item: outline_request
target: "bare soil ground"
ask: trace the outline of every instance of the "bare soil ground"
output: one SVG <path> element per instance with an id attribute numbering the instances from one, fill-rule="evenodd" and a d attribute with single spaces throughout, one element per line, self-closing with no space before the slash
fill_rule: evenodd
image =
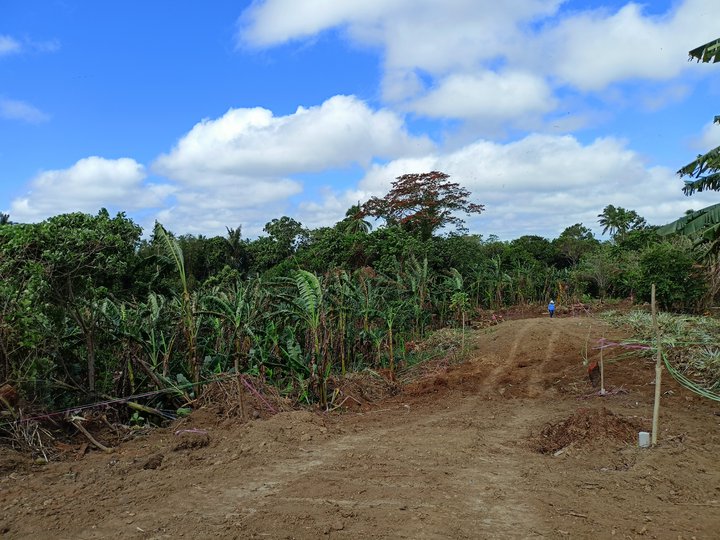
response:
<path id="1" fill-rule="evenodd" d="M 328 414 L 288 412 L 239 424 L 202 410 L 180 426 L 159 430 L 115 448 L 113 453 L 90 452 L 82 458 L 41 466 L 24 465 L 20 457 L 0 454 L 0 536 L 11 538 L 503 538 L 718 538 L 720 534 L 720 406 L 681 390 L 666 374 L 658 448 L 638 449 L 637 430 L 650 429 L 654 372 L 652 363 L 634 357 L 607 366 L 606 387 L 624 391 L 599 398 L 589 383 L 580 356 L 587 336 L 621 338 L 592 317 L 512 320 L 475 333 L 473 360 L 432 372 L 406 386 L 400 394 L 357 411 Z"/>

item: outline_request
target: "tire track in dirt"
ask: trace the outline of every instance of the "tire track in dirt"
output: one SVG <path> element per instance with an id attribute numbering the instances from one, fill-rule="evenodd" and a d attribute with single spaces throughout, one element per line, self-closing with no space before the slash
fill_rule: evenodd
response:
<path id="1" fill-rule="evenodd" d="M 520 321 L 514 321 L 510 324 L 521 326 L 516 334 L 507 357 L 496 359 L 496 363 L 492 370 L 483 383 L 481 391 L 486 394 L 494 394 L 498 385 L 498 381 L 512 369 L 514 365 L 513 363 L 517 355 L 518 348 L 525 338 L 530 329 L 530 320 L 522 320 Z"/>
<path id="2" fill-rule="evenodd" d="M 550 334 L 544 357 L 539 364 L 533 364 L 533 368 L 528 379 L 527 392 L 528 390 L 528 397 L 536 397 L 546 392 L 542 382 L 545 378 L 546 368 L 552 361 L 555 355 L 556 347 L 558 341 L 561 335 L 559 325 L 555 325 Z M 535 326 L 540 326 L 537 322 Z M 544 320 L 535 320 L 540 322 Z"/>

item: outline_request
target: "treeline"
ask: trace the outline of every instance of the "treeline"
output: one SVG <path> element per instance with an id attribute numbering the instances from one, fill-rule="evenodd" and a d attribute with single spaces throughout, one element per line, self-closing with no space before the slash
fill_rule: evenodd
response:
<path id="1" fill-rule="evenodd" d="M 466 321 L 486 311 L 519 304 L 544 304 L 553 298 L 558 305 L 615 297 L 647 300 L 651 283 L 657 284 L 658 296 L 666 309 L 693 310 L 701 307 L 714 296 L 713 272 L 690 242 L 682 238 L 662 238 L 635 213 L 608 206 L 599 217 L 612 239 L 601 243 L 582 223 L 569 226 L 555 240 L 527 235 L 508 242 L 459 231 L 439 234 L 449 224 L 463 226 L 447 209 L 478 213 L 483 207 L 465 205 L 468 194 L 441 176 L 433 198 L 422 188 L 425 203 L 394 215 L 375 200 L 349 210 L 345 219 L 330 227 L 309 230 L 288 216 L 269 221 L 259 239 L 243 239 L 239 227 L 216 237 L 171 234 L 158 224 L 146 240 L 140 227 L 122 213 L 112 218 L 104 209 L 94 216 L 78 213 L 59 215 L 37 224 L 0 224 L 0 383 L 9 382 L 38 407 L 55 408 L 87 402 L 101 396 L 127 396 L 154 389 L 177 388 L 177 394 L 192 395 L 197 383 L 221 373 L 243 372 L 261 376 L 300 401 L 326 403 L 333 398 L 328 381 L 351 370 L 385 368 L 392 374 L 401 362 L 413 362 L 413 343 L 433 329 L 449 325 L 464 328 Z M 367 216 L 382 218 L 386 224 L 372 231 Z M 448 193 L 458 196 L 452 209 Z"/>

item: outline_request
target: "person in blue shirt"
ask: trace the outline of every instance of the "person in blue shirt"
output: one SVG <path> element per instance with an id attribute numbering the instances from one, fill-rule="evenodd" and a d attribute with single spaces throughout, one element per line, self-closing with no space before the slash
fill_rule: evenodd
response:
<path id="1" fill-rule="evenodd" d="M 555 306 L 554 300 L 551 300 L 548 306 L 548 310 L 549 312 L 550 318 L 554 318 Z"/>

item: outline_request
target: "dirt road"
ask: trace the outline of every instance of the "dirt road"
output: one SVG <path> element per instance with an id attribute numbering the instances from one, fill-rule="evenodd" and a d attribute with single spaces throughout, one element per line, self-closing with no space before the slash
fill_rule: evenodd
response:
<path id="1" fill-rule="evenodd" d="M 81 460 L 0 472 L 0 532 L 7 538 L 597 538 L 717 538 L 720 527 L 720 406 L 690 395 L 669 380 L 665 387 L 659 448 L 647 451 L 617 439 L 611 425 L 632 425 L 632 438 L 636 429 L 651 427 L 653 364 L 639 359 L 626 359 L 607 366 L 607 387 L 626 391 L 603 398 L 594 396 L 580 359 L 586 337 L 619 337 L 592 318 L 512 320 L 474 335 L 475 359 L 414 381 L 401 394 L 363 411 L 324 415 L 296 411 L 242 424 L 228 423 L 200 410 L 180 435 L 168 428 L 127 444 L 110 454 L 90 453 Z M 591 434 L 546 455 L 536 451 L 542 431 L 572 417 Z M 591 425 L 601 409 L 605 424 Z"/>

